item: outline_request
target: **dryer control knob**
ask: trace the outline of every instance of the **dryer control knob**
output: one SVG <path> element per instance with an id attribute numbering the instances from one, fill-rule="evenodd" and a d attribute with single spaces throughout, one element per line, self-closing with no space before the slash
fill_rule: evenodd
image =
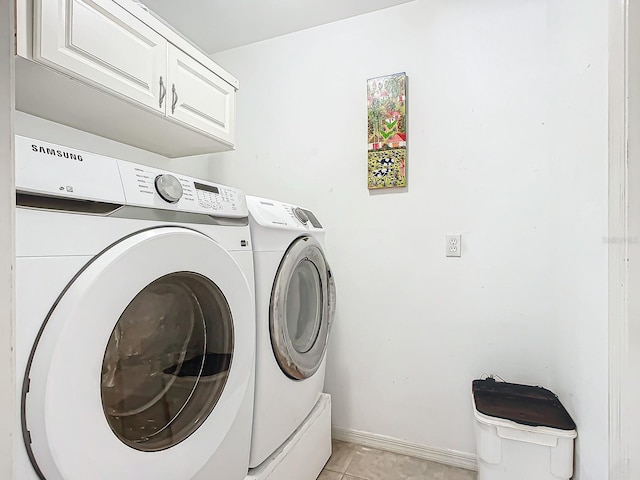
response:
<path id="1" fill-rule="evenodd" d="M 169 203 L 177 203 L 181 198 L 183 194 L 183 188 L 179 180 L 174 176 L 170 174 L 160 174 L 155 179 L 155 186 L 157 191 L 161 198 Z"/>
<path id="2" fill-rule="evenodd" d="M 308 223 L 309 219 L 307 215 L 301 208 L 297 207 L 296 207 L 293 212 L 295 216 L 299 221 L 305 225 Z"/>

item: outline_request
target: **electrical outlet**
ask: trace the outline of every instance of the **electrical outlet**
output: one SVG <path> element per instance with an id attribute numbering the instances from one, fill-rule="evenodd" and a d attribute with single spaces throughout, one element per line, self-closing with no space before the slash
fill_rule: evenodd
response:
<path id="1" fill-rule="evenodd" d="M 446 235 L 446 257 L 461 257 L 461 234 L 456 235 Z"/>

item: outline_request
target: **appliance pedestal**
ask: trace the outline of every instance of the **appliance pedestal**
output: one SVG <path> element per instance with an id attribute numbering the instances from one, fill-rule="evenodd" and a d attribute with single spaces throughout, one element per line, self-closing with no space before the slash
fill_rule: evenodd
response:
<path id="1" fill-rule="evenodd" d="M 327 394 L 322 394 L 311 412 L 302 424 L 287 440 L 283 445 L 260 465 L 254 469 L 250 469 L 245 480 L 316 480 L 331 454 L 331 397 Z"/>

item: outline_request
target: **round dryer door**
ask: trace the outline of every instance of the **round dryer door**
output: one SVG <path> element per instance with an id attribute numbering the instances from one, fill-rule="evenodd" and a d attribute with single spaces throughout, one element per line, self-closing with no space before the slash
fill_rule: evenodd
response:
<path id="1" fill-rule="evenodd" d="M 285 254 L 277 272 L 273 286 L 270 307 L 270 329 L 272 345 L 276 359 L 283 372 L 293 379 L 300 380 L 310 377 L 317 371 L 321 364 L 325 354 L 329 332 L 335 308 L 335 288 L 332 275 L 320 246 L 314 238 L 304 236 L 294 241 Z"/>
<path id="2" fill-rule="evenodd" d="M 95 257 L 70 283 L 50 311 L 33 348 L 23 394 L 23 422 L 28 452 L 41 478 L 71 480 L 127 478 L 169 480 L 192 478 L 217 450 L 235 420 L 251 384 L 255 338 L 251 291 L 241 269 L 228 252 L 207 236 L 185 228 L 163 227 L 139 232 L 117 242 Z"/>

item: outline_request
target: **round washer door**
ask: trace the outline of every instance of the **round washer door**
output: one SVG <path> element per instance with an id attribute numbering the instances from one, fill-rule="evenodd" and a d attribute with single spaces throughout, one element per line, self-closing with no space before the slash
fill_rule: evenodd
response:
<path id="1" fill-rule="evenodd" d="M 294 241 L 285 254 L 277 272 L 273 286 L 270 307 L 270 330 L 272 346 L 277 362 L 284 373 L 293 379 L 302 380 L 311 376 L 318 370 L 324 357 L 335 303 L 335 288 L 332 276 L 319 243 L 312 237 L 304 236 Z"/>
<path id="2" fill-rule="evenodd" d="M 163 227 L 139 232 L 117 242 L 95 257 L 70 283 L 50 311 L 32 351 L 23 394 L 23 420 L 30 456 L 41 477 L 50 480 L 122 479 L 167 480 L 192 478 L 216 451 L 232 425 L 251 384 L 255 336 L 251 290 L 241 269 L 228 252 L 207 236 L 185 228 Z"/>

